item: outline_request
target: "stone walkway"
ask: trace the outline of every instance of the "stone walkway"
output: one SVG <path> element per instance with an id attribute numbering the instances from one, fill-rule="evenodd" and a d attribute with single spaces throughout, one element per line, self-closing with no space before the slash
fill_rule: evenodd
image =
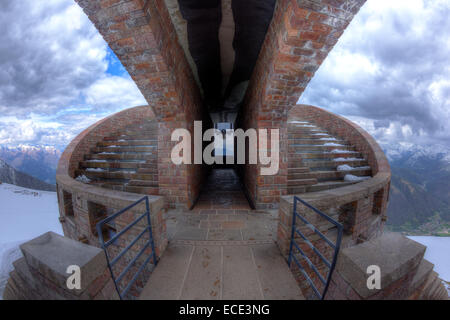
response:
<path id="1" fill-rule="evenodd" d="M 220 245 L 216 243 L 212 245 L 169 245 L 161 260 L 141 294 L 140 300 L 216 300 L 220 299 L 227 300 L 280 299 L 285 300 L 303 300 L 303 296 L 293 276 L 275 244 L 253 245 Z"/>
<path id="2" fill-rule="evenodd" d="M 246 211 L 242 213 L 238 210 L 234 213 L 222 213 L 218 210 L 216 211 L 208 211 L 208 213 L 193 213 L 189 211 L 169 211 L 167 214 L 167 230 L 169 241 L 184 240 L 225 240 L 234 241 L 271 240 L 275 240 L 276 236 L 277 220 L 278 213 L 274 210 L 270 212 L 258 211 Z"/>
<path id="3" fill-rule="evenodd" d="M 276 237 L 278 214 L 277 210 L 265 211 L 251 210 L 243 193 L 235 172 L 228 169 L 217 169 L 212 171 L 205 189 L 194 210 L 172 210 L 167 213 L 166 220 L 169 245 L 143 291 L 140 298 L 144 300 L 184 299 L 200 299 L 209 300 L 214 299 L 237 300 L 266 299 L 304 299 L 294 278 L 274 241 Z"/>

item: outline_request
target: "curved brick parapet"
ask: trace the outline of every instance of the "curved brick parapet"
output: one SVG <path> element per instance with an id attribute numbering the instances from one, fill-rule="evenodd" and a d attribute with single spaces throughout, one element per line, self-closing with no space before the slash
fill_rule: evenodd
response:
<path id="1" fill-rule="evenodd" d="M 147 106 L 140 106 L 124 110 L 101 120 L 86 129 L 75 138 L 65 150 L 60 159 L 57 170 L 57 175 L 68 175 L 73 178 L 75 177 L 75 172 L 85 155 L 90 153 L 90 150 L 107 135 L 119 130 L 140 122 L 144 119 L 153 119 L 155 116 L 151 109 Z"/>
<path id="2" fill-rule="evenodd" d="M 362 182 L 334 189 L 300 194 L 301 198 L 320 210 L 340 221 L 344 226 L 345 237 L 342 246 L 347 247 L 376 237 L 382 233 L 385 222 L 391 175 L 389 163 L 378 143 L 363 129 L 349 120 L 317 107 L 304 105 L 299 105 L 291 111 L 291 116 L 306 120 L 317 125 L 343 140 L 347 141 L 358 152 L 362 154 L 369 164 L 372 170 L 372 177 Z M 278 243 L 283 254 L 287 255 L 289 246 L 292 223 L 292 216 L 294 197 L 290 196 L 281 197 L 280 206 L 280 220 L 278 230 Z M 304 208 L 299 208 L 299 213 L 307 215 L 308 211 Z"/>
<path id="3" fill-rule="evenodd" d="M 291 112 L 291 116 L 307 121 L 327 130 L 331 134 L 346 142 L 350 145 L 366 159 L 372 170 L 372 177 L 364 181 L 334 189 L 298 194 L 300 198 L 343 224 L 344 228 L 344 235 L 342 247 L 350 247 L 377 237 L 382 234 L 386 218 L 386 213 L 391 177 L 390 167 L 386 157 L 377 142 L 363 129 L 349 120 L 317 107 L 304 105 L 298 105 Z M 288 256 L 291 236 L 294 201 L 294 196 L 281 197 L 279 213 L 280 218 L 278 227 L 277 242 L 283 254 Z M 311 222 L 331 239 L 335 238 L 336 230 L 330 227 L 328 223 L 323 221 L 303 205 L 298 205 L 297 212 Z M 332 259 L 332 251 L 319 237 L 312 237 L 311 241 L 328 259 Z M 308 254 L 315 255 L 302 239 L 298 239 L 299 246 Z M 299 225 L 297 229 L 310 236 L 314 236 L 306 225 Z M 297 274 L 301 286 L 307 292 L 309 288 L 306 282 Z M 319 280 L 313 276 L 314 281 Z"/>
<path id="4" fill-rule="evenodd" d="M 307 119 L 315 123 L 319 126 L 325 128 L 331 133 L 339 137 L 348 142 L 364 155 L 372 169 L 374 175 L 384 173 L 390 175 L 390 165 L 384 153 L 379 145 L 372 136 L 358 125 L 343 117 L 314 106 L 306 105 L 297 105 L 297 107 L 291 110 L 291 114 Z"/>
<path id="5" fill-rule="evenodd" d="M 133 193 L 107 189 L 83 183 L 74 179 L 79 164 L 90 151 L 107 135 L 140 122 L 144 119 L 154 119 L 154 114 L 148 106 L 141 106 L 122 111 L 106 118 L 96 123 L 77 136 L 69 145 L 64 152 L 59 162 L 56 176 L 60 218 L 65 236 L 81 242 L 95 246 L 99 246 L 99 241 L 95 227 L 97 223 L 105 217 L 126 207 L 141 199 L 143 195 Z M 151 219 L 156 251 L 158 256 L 162 254 L 167 244 L 165 221 L 163 220 L 164 204 L 164 197 L 149 195 L 149 199 Z M 144 212 L 146 206 L 142 204 L 132 209 L 124 218 L 116 223 L 116 233 L 122 229 L 136 217 Z M 139 229 L 131 232 L 138 233 Z"/>

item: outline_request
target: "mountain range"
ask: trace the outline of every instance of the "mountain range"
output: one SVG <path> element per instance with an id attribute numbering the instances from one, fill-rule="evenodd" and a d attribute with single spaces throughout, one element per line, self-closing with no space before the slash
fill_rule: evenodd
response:
<path id="1" fill-rule="evenodd" d="M 55 185 L 49 184 L 27 174 L 21 172 L 15 169 L 9 165 L 4 161 L 0 159 L 0 183 L 4 183 L 11 184 L 21 187 L 37 190 L 50 191 L 56 191 Z"/>
<path id="2" fill-rule="evenodd" d="M 392 177 L 390 199 L 388 209 L 388 227 L 395 231 L 403 231 L 410 234 L 421 234 L 450 235 L 450 148 L 439 145 L 426 147 L 409 144 L 398 144 L 384 149 L 391 165 Z"/>
<path id="3" fill-rule="evenodd" d="M 12 147 L 0 146 L 0 158 L 11 166 L 20 171 L 28 174 L 49 184 L 56 184 L 55 175 L 58 161 L 61 155 L 61 151 L 51 146 L 40 146 L 20 145 L 16 147 Z"/>
<path id="4" fill-rule="evenodd" d="M 434 145 L 426 147 L 409 144 L 400 143 L 383 147 L 391 165 L 392 177 L 390 199 L 388 209 L 388 228 L 394 231 L 402 231 L 410 235 L 429 234 L 450 235 L 450 148 L 442 145 Z M 45 146 L 23 146 L 13 147 L 0 147 L 0 158 L 6 161 L 9 166 L 2 162 L 4 167 L 0 169 L 0 179 L 7 183 L 18 184 L 13 182 L 12 177 L 21 177 L 18 185 L 33 188 L 30 184 L 38 185 L 40 190 L 54 190 L 54 186 L 50 187 L 46 184 L 55 184 L 55 176 L 57 164 L 61 154 L 59 150 L 53 147 Z M 21 173 L 13 173 L 14 168 L 27 174 L 23 177 Z M 37 182 L 31 182 L 33 177 L 43 181 Z M 5 176 L 9 177 L 9 180 L 5 180 Z"/>

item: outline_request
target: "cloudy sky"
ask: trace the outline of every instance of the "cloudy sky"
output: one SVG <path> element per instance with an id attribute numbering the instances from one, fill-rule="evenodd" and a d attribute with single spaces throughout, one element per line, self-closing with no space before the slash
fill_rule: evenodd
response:
<path id="1" fill-rule="evenodd" d="M 384 145 L 394 145 L 398 143 L 450 144 L 450 0 L 368 0 L 317 74 L 300 101 L 320 106 L 354 120 L 375 136 Z M 82 11 L 72 0 L 0 0 L 0 145 L 41 144 L 64 148 L 74 136 L 89 125 L 110 114 L 135 105 L 146 104 L 144 99 L 126 72 Z"/>

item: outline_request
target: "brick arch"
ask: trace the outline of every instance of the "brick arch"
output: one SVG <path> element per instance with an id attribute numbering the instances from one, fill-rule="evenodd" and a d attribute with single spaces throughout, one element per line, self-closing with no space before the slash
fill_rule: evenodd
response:
<path id="1" fill-rule="evenodd" d="M 245 170 L 245 183 L 247 190 L 255 200 L 257 207 L 270 207 L 279 200 L 280 196 L 287 194 L 287 116 L 290 109 L 296 105 L 301 95 L 316 72 L 363 4 L 366 0 L 278 0 L 273 19 L 262 48 L 248 89 L 242 115 L 242 127 L 247 128 L 280 128 L 280 170 L 277 176 L 271 177 L 259 176 L 259 167 L 255 165 L 248 165 Z"/>
<path id="2" fill-rule="evenodd" d="M 178 41 L 177 35 L 164 0 L 75 0 L 83 9 L 123 64 L 152 108 L 159 122 L 158 163 L 161 195 L 166 195 L 168 202 L 190 206 L 198 196 L 204 171 L 201 166 L 175 166 L 170 161 L 170 151 L 175 144 L 169 140 L 173 128 L 186 128 L 193 132 L 193 120 L 206 120 L 200 92 L 184 52 Z M 286 130 L 287 112 L 297 101 L 316 71 L 338 40 L 365 0 L 278 0 L 273 19 L 258 59 L 247 94 L 241 118 L 242 128 L 279 128 L 281 140 L 280 170 L 277 176 L 265 177 L 259 176 L 258 165 L 249 165 L 244 168 L 246 189 L 258 207 L 273 207 L 287 190 L 287 159 Z"/>
<path id="3" fill-rule="evenodd" d="M 204 116 L 200 92 L 182 48 L 178 42 L 177 36 L 164 0 L 74 0 L 80 5 L 122 63 L 138 87 L 153 110 L 159 123 L 158 156 L 158 166 L 160 186 L 160 194 L 166 196 L 167 202 L 187 207 L 191 206 L 197 197 L 203 174 L 202 166 L 175 166 L 170 161 L 170 153 L 175 143 L 170 141 L 171 131 L 176 128 L 185 128 L 193 132 L 193 124 L 195 120 L 202 120 Z"/>

